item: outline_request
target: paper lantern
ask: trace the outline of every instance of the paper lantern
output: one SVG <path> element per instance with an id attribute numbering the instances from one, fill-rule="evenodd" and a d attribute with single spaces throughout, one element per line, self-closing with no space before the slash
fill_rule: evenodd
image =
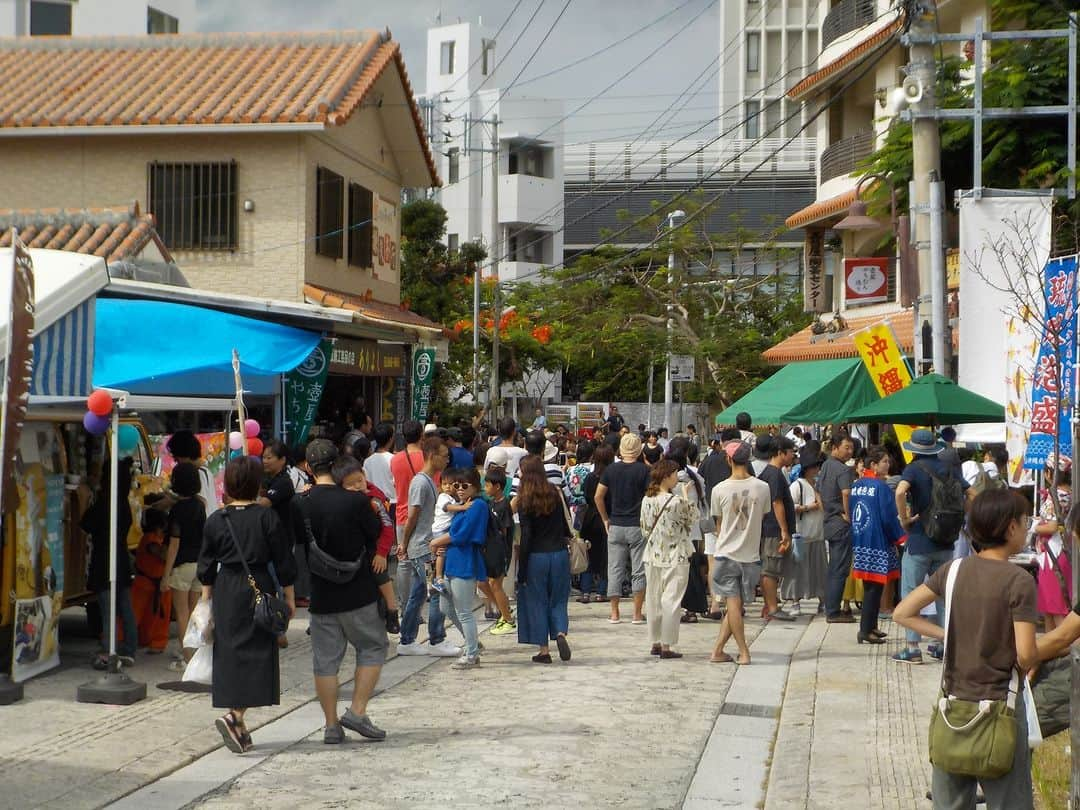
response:
<path id="1" fill-rule="evenodd" d="M 100 389 L 95 391 L 87 398 L 87 406 L 89 411 L 98 416 L 107 416 L 111 413 L 113 406 L 112 397 L 105 391 Z"/>
<path id="2" fill-rule="evenodd" d="M 85 429 L 91 434 L 96 436 L 103 435 L 109 428 L 111 423 L 111 419 L 109 415 L 99 415 L 89 410 L 83 417 L 83 424 Z"/>
<path id="3" fill-rule="evenodd" d="M 255 437 L 247 439 L 247 444 L 248 454 L 252 456 L 261 459 L 264 447 L 260 438 Z"/>
<path id="4" fill-rule="evenodd" d="M 253 419 L 247 419 L 244 424 L 244 430 L 246 438 L 250 439 L 258 437 L 261 428 L 258 422 Z"/>
<path id="5" fill-rule="evenodd" d="M 244 436 L 238 431 L 232 431 L 229 435 L 229 446 L 231 450 L 238 451 L 243 449 L 244 443 Z"/>

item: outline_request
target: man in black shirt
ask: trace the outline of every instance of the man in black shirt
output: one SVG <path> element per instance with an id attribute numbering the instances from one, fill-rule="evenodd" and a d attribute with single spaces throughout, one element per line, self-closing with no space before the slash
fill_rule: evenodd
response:
<path id="1" fill-rule="evenodd" d="M 795 529 L 795 510 L 787 477 L 784 473 L 784 468 L 790 467 L 794 459 L 794 442 L 786 437 L 773 437 L 770 462 L 757 477 L 769 484 L 771 507 L 762 517 L 761 548 L 762 574 L 761 585 L 768 620 L 794 621 L 796 617 L 778 608 L 778 585 L 781 577 L 784 557 L 791 552 L 792 534 Z"/>
<path id="2" fill-rule="evenodd" d="M 331 744 L 344 742 L 344 727 L 370 739 L 381 740 L 387 735 L 370 721 L 366 713 L 367 704 L 378 680 L 389 647 L 385 622 L 379 612 L 377 584 L 370 562 L 375 556 L 382 523 L 367 496 L 338 487 L 331 476 L 331 468 L 338 455 L 336 447 L 328 440 L 318 439 L 307 445 L 306 458 L 316 482 L 299 504 L 297 519 L 293 523 L 294 536 L 309 531 L 321 550 L 340 561 L 366 560 L 352 579 L 344 583 L 331 582 L 312 572 L 310 622 L 316 692 L 325 717 L 324 743 Z M 339 719 L 337 715 L 338 673 L 349 644 L 355 649 L 356 661 L 353 696 L 350 707 Z"/>
<path id="3" fill-rule="evenodd" d="M 618 408 L 614 405 L 610 405 L 609 414 L 605 420 L 607 424 L 610 433 L 618 435 L 625 424 L 623 417 L 619 413 Z"/>
<path id="4" fill-rule="evenodd" d="M 610 465 L 605 469 L 597 488 L 594 499 L 597 510 L 608 532 L 608 595 L 611 605 L 610 623 L 620 622 L 619 604 L 622 584 L 629 574 L 631 581 L 634 607 L 633 624 L 644 624 L 643 608 L 645 593 L 644 540 L 640 526 L 640 509 L 649 482 L 649 468 L 640 458 L 643 446 L 636 434 L 628 433 L 622 437 L 619 448 L 620 461 Z M 607 507 L 607 497 L 610 493 L 610 514 Z"/>

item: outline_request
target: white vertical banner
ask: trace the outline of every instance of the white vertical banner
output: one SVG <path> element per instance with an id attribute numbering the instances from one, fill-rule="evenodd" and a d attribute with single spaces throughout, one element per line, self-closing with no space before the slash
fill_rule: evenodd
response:
<path id="1" fill-rule="evenodd" d="M 1018 386 L 1026 392 L 1030 409 L 1030 367 L 1024 379 L 1021 354 L 1032 344 L 1037 345 L 1038 337 L 1030 322 L 1021 317 L 1026 305 L 1036 304 L 1042 299 L 1040 273 L 1050 255 L 1052 195 L 1001 194 L 985 188 L 981 199 L 965 197 L 960 200 L 959 385 L 1004 405 L 1016 402 Z M 957 439 L 966 442 L 1007 442 L 1007 431 L 1005 424 L 974 424 L 957 426 Z M 1012 436 L 1014 444 L 1022 440 L 1014 428 Z M 1010 350 L 1015 350 L 1014 365 L 1010 366 Z M 1010 458 L 1014 457 L 1015 448 L 1010 446 Z M 1035 361 L 1033 351 L 1027 365 Z M 1014 418 L 1007 410 L 1007 422 Z"/>
<path id="2" fill-rule="evenodd" d="M 1007 319 L 1006 354 L 1007 388 L 1005 408 L 1006 420 L 1006 445 L 1009 455 L 1008 471 L 1010 483 L 1014 486 L 1027 486 L 1035 483 L 1031 470 L 1024 469 L 1023 462 L 1029 439 L 1032 410 L 1032 384 L 1039 340 L 1039 330 L 1032 322 L 1035 315 L 1027 311 L 1026 317 L 1014 316 Z"/>

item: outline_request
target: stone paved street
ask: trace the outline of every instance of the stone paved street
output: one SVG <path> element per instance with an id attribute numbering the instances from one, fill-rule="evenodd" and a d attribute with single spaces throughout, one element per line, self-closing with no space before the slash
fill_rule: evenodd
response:
<path id="1" fill-rule="evenodd" d="M 253 710 L 250 717 L 257 749 L 239 758 L 224 749 L 212 724 L 217 714 L 207 696 L 162 692 L 151 686 L 149 700 L 124 708 L 73 703 L 75 686 L 90 677 L 86 666 L 71 666 L 28 683 L 27 700 L 4 709 L 5 734 L 0 752 L 5 775 L 3 807 L 88 808 L 111 806 L 122 810 L 275 807 L 567 807 L 828 809 L 916 810 L 927 807 L 926 724 L 940 666 L 900 666 L 887 659 L 900 643 L 896 627 L 886 622 L 889 645 L 856 645 L 854 625 L 829 625 L 819 618 L 763 627 L 753 604 L 747 612 L 754 664 L 743 669 L 706 662 L 719 625 L 710 621 L 682 627 L 683 660 L 661 661 L 649 656 L 645 626 L 608 624 L 606 606 L 572 604 L 571 609 L 572 662 L 535 666 L 513 636 L 481 635 L 487 648 L 481 668 L 465 672 L 452 669 L 452 659 L 394 657 L 386 666 L 370 714 L 390 735 L 385 743 L 369 743 L 354 735 L 340 748 L 322 745 L 321 713 L 313 698 L 305 614 L 294 623 L 283 659 L 284 692 L 280 708 Z M 133 674 L 152 683 L 175 678 L 161 660 L 142 658 Z"/>

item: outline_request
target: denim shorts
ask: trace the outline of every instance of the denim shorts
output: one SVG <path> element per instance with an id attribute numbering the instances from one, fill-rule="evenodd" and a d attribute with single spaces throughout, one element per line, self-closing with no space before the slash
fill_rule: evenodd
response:
<path id="1" fill-rule="evenodd" d="M 713 589 L 715 596 L 723 598 L 735 598 L 740 597 L 746 602 L 753 601 L 762 570 L 758 563 L 746 563 L 737 561 L 727 557 L 716 557 L 714 565 L 712 579 Z"/>
<path id="2" fill-rule="evenodd" d="M 375 602 L 360 608 L 340 613 L 321 614 L 310 614 L 310 625 L 314 675 L 319 677 L 337 675 L 349 644 L 356 650 L 356 667 L 381 666 L 385 661 L 389 645 L 385 622 L 379 612 L 379 604 Z"/>

